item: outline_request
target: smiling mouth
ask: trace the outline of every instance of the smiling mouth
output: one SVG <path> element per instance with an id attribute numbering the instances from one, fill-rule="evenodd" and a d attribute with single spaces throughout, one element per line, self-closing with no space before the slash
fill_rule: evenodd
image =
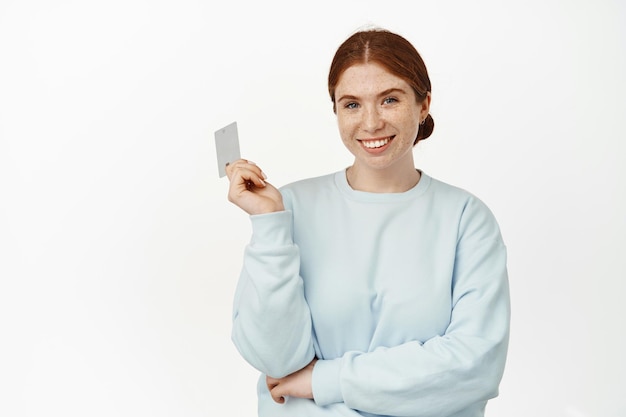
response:
<path id="1" fill-rule="evenodd" d="M 375 149 L 380 148 L 386 145 L 392 140 L 393 140 L 394 136 L 390 136 L 390 137 L 380 139 L 364 140 L 360 140 L 360 141 L 363 145 L 365 147 L 369 149 Z"/>

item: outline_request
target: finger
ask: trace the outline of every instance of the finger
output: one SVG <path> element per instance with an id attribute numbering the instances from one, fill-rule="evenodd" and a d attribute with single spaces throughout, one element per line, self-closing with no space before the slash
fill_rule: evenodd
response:
<path id="1" fill-rule="evenodd" d="M 237 165 L 241 163 L 247 163 L 247 161 L 243 159 L 239 159 L 231 162 L 227 162 L 225 166 L 225 171 L 227 175 L 229 178 L 230 180 L 231 174 Z"/>
<path id="2" fill-rule="evenodd" d="M 282 394 L 281 385 L 278 385 L 270 391 L 270 394 L 273 400 L 277 403 L 282 404 L 285 402 L 285 398 L 283 392 Z"/>
<path id="3" fill-rule="evenodd" d="M 226 167 L 226 171 L 227 175 L 232 182 L 232 176 L 235 176 L 238 170 L 242 170 L 254 172 L 259 178 L 267 179 L 267 176 L 254 162 L 243 159 L 242 159 L 229 163 Z"/>
<path id="4" fill-rule="evenodd" d="M 241 192 L 244 188 L 250 190 L 254 186 L 261 187 L 265 187 L 266 184 L 263 177 L 263 173 L 258 168 L 252 167 L 249 165 L 241 165 L 239 164 L 231 169 L 229 181 Z"/>
<path id="5" fill-rule="evenodd" d="M 282 393 L 282 389 L 280 385 L 281 379 L 274 378 L 266 375 L 266 383 L 271 396 L 274 401 L 282 405 L 286 401 Z"/>
<path id="6" fill-rule="evenodd" d="M 256 187 L 263 188 L 267 185 L 265 181 L 260 177 L 254 173 L 249 174 L 243 173 L 240 180 L 236 185 L 240 192 L 244 190 L 244 186 L 246 190 L 251 191 Z"/>
<path id="7" fill-rule="evenodd" d="M 268 392 L 269 390 L 270 392 L 279 384 L 279 380 L 274 378 L 268 377 L 266 377 L 266 384 L 268 388 Z"/>

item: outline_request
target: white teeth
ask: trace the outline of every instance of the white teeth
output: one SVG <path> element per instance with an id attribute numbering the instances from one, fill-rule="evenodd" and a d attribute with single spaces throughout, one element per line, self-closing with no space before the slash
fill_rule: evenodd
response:
<path id="1" fill-rule="evenodd" d="M 381 147 L 385 145 L 389 142 L 390 138 L 386 138 L 381 140 L 376 140 L 362 141 L 363 145 L 368 148 L 372 149 Z"/>

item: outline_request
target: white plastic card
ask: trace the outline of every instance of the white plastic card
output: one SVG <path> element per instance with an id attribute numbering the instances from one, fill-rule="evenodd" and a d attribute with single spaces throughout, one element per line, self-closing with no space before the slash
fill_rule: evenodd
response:
<path id="1" fill-rule="evenodd" d="M 240 159 L 240 152 L 237 127 L 237 123 L 234 122 L 220 129 L 215 132 L 215 138 L 218 168 L 220 178 L 226 176 L 226 171 L 225 171 L 227 164 Z"/>

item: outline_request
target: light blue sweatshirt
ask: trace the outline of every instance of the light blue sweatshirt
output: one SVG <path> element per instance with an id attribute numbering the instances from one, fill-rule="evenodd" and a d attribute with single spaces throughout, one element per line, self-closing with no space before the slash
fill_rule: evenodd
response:
<path id="1" fill-rule="evenodd" d="M 297 182 L 281 188 L 286 211 L 251 216 L 253 235 L 245 251 L 242 271 L 235 295 L 232 339 L 243 357 L 262 373 L 258 383 L 259 417 L 320 417 L 357 416 L 483 417 L 487 400 L 496 396 L 505 365 L 509 331 L 510 308 L 505 247 L 496 221 L 488 208 L 472 194 L 436 180 L 423 173 L 417 186 L 404 193 L 371 193 L 352 190 L 343 171 Z M 284 405 L 273 402 L 265 385 L 265 374 L 280 378 L 306 366 L 315 356 L 319 359 L 315 365 L 312 380 L 314 399 L 288 398 Z"/>

